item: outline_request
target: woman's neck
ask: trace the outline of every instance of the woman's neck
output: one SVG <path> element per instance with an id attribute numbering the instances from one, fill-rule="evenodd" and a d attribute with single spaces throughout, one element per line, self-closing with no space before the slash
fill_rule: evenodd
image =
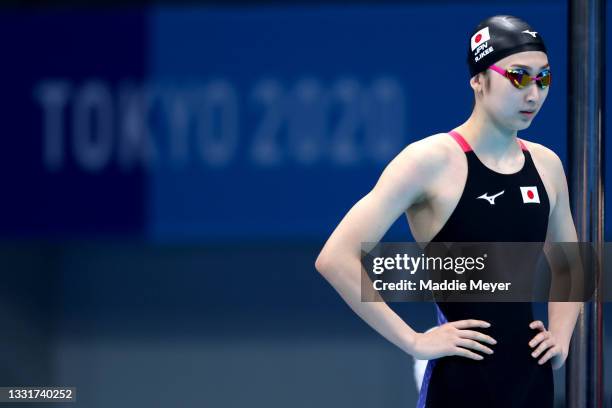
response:
<path id="1" fill-rule="evenodd" d="M 519 153 L 520 147 L 517 142 L 517 131 L 508 129 L 503 127 L 489 119 L 485 114 L 480 114 L 475 110 L 469 118 L 461 125 L 454 129 L 461 134 L 475 151 L 481 155 L 487 156 L 493 159 L 499 159 Z"/>

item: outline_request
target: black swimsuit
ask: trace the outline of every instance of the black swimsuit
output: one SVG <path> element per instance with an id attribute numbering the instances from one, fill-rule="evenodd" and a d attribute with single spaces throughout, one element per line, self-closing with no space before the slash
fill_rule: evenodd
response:
<path id="1" fill-rule="evenodd" d="M 527 326 L 534 320 L 531 303 L 474 303 L 443 302 L 436 304 L 439 323 L 467 319 L 478 319 L 490 322 L 492 327 L 485 329 L 475 329 L 493 337 L 498 343 L 490 347 L 495 351 L 492 355 L 484 354 L 484 359 L 479 361 L 457 356 L 451 356 L 429 361 L 421 389 L 417 408 L 460 407 L 553 407 L 554 389 L 551 360 L 540 366 L 537 359 L 531 356 L 533 350 L 527 343 L 539 332 Z M 449 133 L 463 149 L 467 158 L 468 174 L 463 192 L 456 207 L 447 222 L 431 242 L 545 242 L 550 207 L 546 191 L 529 152 L 524 144 L 519 140 L 525 159 L 524 165 L 520 171 L 510 174 L 498 173 L 488 168 L 482 163 L 462 136 L 454 131 Z"/>

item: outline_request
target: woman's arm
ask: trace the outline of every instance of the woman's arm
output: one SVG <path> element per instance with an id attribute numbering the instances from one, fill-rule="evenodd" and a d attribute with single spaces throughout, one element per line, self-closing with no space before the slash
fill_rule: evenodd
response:
<path id="1" fill-rule="evenodd" d="M 541 364 L 552 358 L 553 368 L 558 369 L 564 364 L 567 354 L 579 311 L 583 306 L 583 302 L 556 302 L 550 301 L 548 305 L 548 315 L 549 321 L 548 336 L 542 322 L 532 322 L 530 327 L 542 330 L 530 343 L 531 347 L 539 346 L 533 352 Z M 555 191 L 555 203 L 550 215 L 546 241 L 551 244 L 559 242 L 577 242 L 577 235 L 570 209 L 567 183 L 561 160 L 551 151 L 546 148 L 544 163 L 546 163 L 546 171 L 549 176 L 549 180 Z M 579 253 L 578 248 L 566 247 L 568 260 L 574 265 L 579 266 L 581 262 L 576 257 Z M 548 252 L 547 256 L 552 257 L 554 253 Z M 546 350 L 545 354 L 541 355 Z"/>
<path id="2" fill-rule="evenodd" d="M 445 162 L 444 149 L 432 148 L 426 138 L 408 146 L 387 166 L 374 188 L 351 208 L 328 239 L 316 261 L 316 268 L 336 290 L 353 311 L 379 333 L 401 349 L 417 358 L 426 359 L 435 358 L 445 355 L 458 355 L 480 360 L 481 356 L 463 347 L 467 347 L 490 354 L 491 350 L 477 341 L 495 342 L 489 336 L 467 329 L 471 327 L 488 327 L 486 322 L 478 321 L 467 321 L 453 322 L 427 333 L 417 333 L 407 324 L 383 301 L 373 302 L 361 302 L 361 262 L 360 258 L 362 242 L 375 243 L 379 242 L 395 220 L 413 204 L 426 199 L 427 195 L 426 187 L 439 173 Z"/>

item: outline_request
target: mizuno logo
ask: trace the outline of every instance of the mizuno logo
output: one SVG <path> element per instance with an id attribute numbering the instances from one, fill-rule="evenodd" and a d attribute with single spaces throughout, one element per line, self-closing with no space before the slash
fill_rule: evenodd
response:
<path id="1" fill-rule="evenodd" d="M 484 194 L 476 198 L 480 199 L 484 199 L 488 200 L 491 205 L 494 205 L 495 203 L 495 198 L 496 198 L 504 193 L 504 190 L 502 190 L 502 191 L 492 196 L 487 196 L 487 193 Z"/>
<path id="2" fill-rule="evenodd" d="M 536 37 L 537 32 L 533 32 L 528 30 L 524 30 L 523 32 L 522 30 L 522 33 L 526 33 L 527 34 L 532 35 L 533 38 L 537 38 Z"/>

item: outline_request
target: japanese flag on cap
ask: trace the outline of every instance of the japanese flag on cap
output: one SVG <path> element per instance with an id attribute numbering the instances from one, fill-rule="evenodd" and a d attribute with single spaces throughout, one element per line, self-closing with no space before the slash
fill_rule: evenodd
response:
<path id="1" fill-rule="evenodd" d="M 540 203 L 537 187 L 538 186 L 527 186 L 525 187 L 520 187 L 523 201 L 523 203 Z"/>
<path id="2" fill-rule="evenodd" d="M 471 50 L 474 51 L 476 47 L 489 40 L 490 40 L 489 27 L 485 27 L 474 34 L 471 39 Z"/>

